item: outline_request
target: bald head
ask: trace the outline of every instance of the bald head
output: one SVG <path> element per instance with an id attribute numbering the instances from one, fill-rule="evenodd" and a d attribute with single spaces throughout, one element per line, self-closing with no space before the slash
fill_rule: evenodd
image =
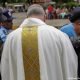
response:
<path id="1" fill-rule="evenodd" d="M 45 13 L 43 7 L 37 4 L 33 4 L 35 5 L 31 5 L 28 9 L 27 13 L 27 17 L 38 17 L 38 18 L 43 16 L 44 18 Z"/>

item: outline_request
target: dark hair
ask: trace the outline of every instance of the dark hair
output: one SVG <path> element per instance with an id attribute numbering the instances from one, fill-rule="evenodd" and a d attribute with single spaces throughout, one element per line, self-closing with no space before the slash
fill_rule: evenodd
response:
<path id="1" fill-rule="evenodd" d="M 78 20 L 80 19 L 80 7 L 77 7 L 73 9 L 70 16 L 69 15 L 69 20 L 73 23 Z"/>
<path id="2" fill-rule="evenodd" d="M 69 20 L 73 23 L 78 20 L 80 19 L 80 12 L 75 12 L 77 13 L 72 14 L 69 16 Z"/>

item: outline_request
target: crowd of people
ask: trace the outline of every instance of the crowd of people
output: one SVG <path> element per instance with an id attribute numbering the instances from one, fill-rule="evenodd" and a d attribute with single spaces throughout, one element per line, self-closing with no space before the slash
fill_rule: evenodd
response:
<path id="1" fill-rule="evenodd" d="M 80 53 L 80 30 L 80 7 L 77 7 L 73 9 L 73 10 L 68 17 L 71 23 L 67 25 L 63 26 L 62 26 L 60 30 L 55 28 L 55 27 L 48 25 L 45 22 L 45 21 L 47 17 L 48 19 L 58 18 L 62 19 L 67 18 L 67 14 L 69 13 L 68 9 L 64 7 L 65 8 L 59 9 L 61 8 L 54 9 L 50 4 L 48 7 L 46 11 L 46 15 L 45 13 L 45 11 L 41 5 L 37 4 L 32 4 L 34 5 L 29 6 L 27 12 L 27 17 L 16 30 L 13 31 L 12 28 L 12 22 L 14 18 L 9 10 L 4 10 L 0 9 L 0 54 L 1 68 L 0 66 L 1 72 L 1 80 L 80 80 Z M 46 17 L 45 19 L 45 15 L 47 16 Z"/>
<path id="2" fill-rule="evenodd" d="M 61 8 L 59 7 L 55 7 L 51 5 L 49 5 L 45 11 L 46 13 L 46 18 L 49 19 L 67 19 L 69 16 L 71 12 L 74 7 L 73 7 L 69 8 L 71 7 L 68 8 L 65 6 Z"/>

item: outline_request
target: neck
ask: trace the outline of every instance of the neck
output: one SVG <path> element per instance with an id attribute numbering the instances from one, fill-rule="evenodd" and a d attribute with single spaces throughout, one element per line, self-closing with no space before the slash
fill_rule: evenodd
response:
<path id="1" fill-rule="evenodd" d="M 41 20 L 45 22 L 45 17 L 41 15 L 39 16 L 40 15 L 36 16 L 38 15 L 33 15 L 27 18 L 36 18 Z"/>

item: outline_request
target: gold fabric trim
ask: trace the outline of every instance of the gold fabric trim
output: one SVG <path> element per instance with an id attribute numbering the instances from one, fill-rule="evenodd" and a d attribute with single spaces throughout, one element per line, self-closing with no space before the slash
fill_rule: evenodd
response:
<path id="1" fill-rule="evenodd" d="M 40 80 L 40 72 L 39 59 L 38 46 L 38 38 L 37 31 L 38 31 L 37 27 L 30 27 L 32 28 L 28 27 L 24 27 L 22 30 L 22 44 L 23 58 L 24 68 L 25 76 L 25 80 Z"/>

